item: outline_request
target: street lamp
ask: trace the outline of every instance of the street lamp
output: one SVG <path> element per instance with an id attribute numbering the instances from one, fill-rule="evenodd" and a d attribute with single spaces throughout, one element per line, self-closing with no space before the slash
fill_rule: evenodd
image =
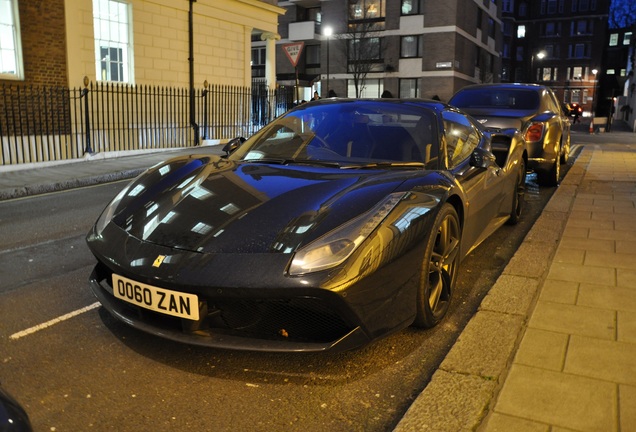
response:
<path id="1" fill-rule="evenodd" d="M 530 68 L 532 76 L 532 81 L 533 83 L 537 81 L 536 79 L 536 75 L 534 69 L 534 63 L 535 55 L 537 59 L 541 60 L 546 57 L 546 55 L 545 51 L 541 51 L 536 54 L 537 55 L 533 54 L 531 57 L 531 68 Z"/>
<path id="2" fill-rule="evenodd" d="M 325 26 L 323 30 L 323 35 L 327 37 L 327 81 L 326 79 L 327 85 L 327 97 L 329 92 L 330 86 L 329 86 L 330 64 L 330 52 L 329 54 L 330 41 L 333 31 L 333 29 L 329 26 Z"/>

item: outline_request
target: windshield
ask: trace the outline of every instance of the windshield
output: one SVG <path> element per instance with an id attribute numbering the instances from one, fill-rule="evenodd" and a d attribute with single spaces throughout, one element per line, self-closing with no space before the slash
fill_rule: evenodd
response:
<path id="1" fill-rule="evenodd" d="M 376 101 L 340 101 L 311 103 L 298 107 L 272 122 L 249 139 L 229 157 L 233 160 L 277 162 L 319 161 L 337 163 L 338 165 L 387 162 L 405 163 L 416 162 L 421 165 L 431 159 L 431 153 L 435 153 L 438 145 L 434 112 L 427 109 L 400 103 Z"/>
<path id="2" fill-rule="evenodd" d="M 538 110 L 540 102 L 539 94 L 536 90 L 518 89 L 504 89 L 492 87 L 484 88 L 465 89 L 460 91 L 451 99 L 450 104 L 467 111 L 477 109 L 500 110 L 502 109 L 535 112 Z"/>

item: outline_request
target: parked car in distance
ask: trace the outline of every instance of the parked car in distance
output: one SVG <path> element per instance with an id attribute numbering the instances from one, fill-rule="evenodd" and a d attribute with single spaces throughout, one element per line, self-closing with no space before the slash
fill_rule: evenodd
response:
<path id="1" fill-rule="evenodd" d="M 388 99 L 356 100 L 331 98 L 304 103 L 273 121 L 247 140 L 235 139 L 226 145 L 227 155 L 192 155 L 172 159 L 153 167 L 125 187 L 104 210 L 86 240 L 98 262 L 89 280 L 90 289 L 114 317 L 145 332 L 177 341 L 220 348 L 271 351 L 337 351 L 353 349 L 408 326 L 433 327 L 444 318 L 452 298 L 461 259 L 504 223 L 516 223 L 521 215 L 525 193 L 526 151 L 522 135 L 515 129 L 490 133 L 458 109 L 433 101 Z"/>
<path id="2" fill-rule="evenodd" d="M 560 179 L 560 164 L 568 163 L 570 148 L 570 122 L 568 116 L 563 110 L 553 91 L 547 86 L 532 84 L 482 84 L 463 87 L 450 99 L 449 104 L 459 108 L 472 116 L 487 128 L 518 128 L 522 133 L 528 146 L 528 168 L 534 170 L 537 174 L 539 184 L 545 186 L 557 186 Z"/>

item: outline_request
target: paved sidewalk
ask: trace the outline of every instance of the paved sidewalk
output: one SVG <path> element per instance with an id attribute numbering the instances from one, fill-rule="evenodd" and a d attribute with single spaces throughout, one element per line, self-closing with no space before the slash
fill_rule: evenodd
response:
<path id="1" fill-rule="evenodd" d="M 636 431 L 636 222 L 636 136 L 632 144 L 586 146 L 518 250 L 423 392 L 414 402 L 394 431 L 564 431 Z"/>
<path id="2" fill-rule="evenodd" d="M 148 152 L 124 152 L 117 154 L 98 154 L 69 162 L 56 162 L 37 164 L 30 166 L 0 166 L 0 201 L 85 186 L 132 178 L 136 176 L 152 165 L 178 155 L 198 153 L 222 154 L 222 145 L 207 146 Z"/>

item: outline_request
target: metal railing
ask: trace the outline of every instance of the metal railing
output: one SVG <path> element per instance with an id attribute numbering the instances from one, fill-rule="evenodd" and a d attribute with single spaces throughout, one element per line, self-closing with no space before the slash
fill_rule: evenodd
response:
<path id="1" fill-rule="evenodd" d="M 139 86 L 111 83 L 90 83 L 83 88 L 41 87 L 0 84 L 0 165 L 8 165 L 80 158 L 86 153 L 187 147 L 204 140 L 224 141 L 239 136 L 248 136 L 291 107 L 293 102 L 293 88 L 283 87 L 273 91 L 257 81 L 250 87 L 210 85 L 206 82 L 203 89 L 194 89 L 196 129 L 190 122 L 190 90 L 185 88 Z"/>

